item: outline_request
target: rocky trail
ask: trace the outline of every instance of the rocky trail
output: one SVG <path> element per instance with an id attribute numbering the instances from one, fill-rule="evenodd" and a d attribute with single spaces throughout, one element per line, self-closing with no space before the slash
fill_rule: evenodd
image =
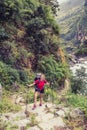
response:
<path id="1" fill-rule="evenodd" d="M 39 106 L 39 102 L 35 110 L 32 110 L 32 108 L 33 104 L 28 104 L 27 107 L 27 111 L 26 109 L 26 105 L 22 106 L 22 110 L 20 112 L 14 113 L 9 113 L 1 114 L 0 117 L 0 122 L 2 119 L 4 124 L 9 124 L 8 127 L 8 129 L 4 129 L 7 130 L 86 130 L 87 126 L 85 125 L 84 124 L 84 119 L 83 121 L 84 113 L 78 108 L 74 109 L 66 107 L 65 108 L 62 104 L 56 105 L 55 105 L 51 103 L 44 103 L 43 106 Z M 0 130 L 5 130 L 3 129 L 0 129 Z"/>

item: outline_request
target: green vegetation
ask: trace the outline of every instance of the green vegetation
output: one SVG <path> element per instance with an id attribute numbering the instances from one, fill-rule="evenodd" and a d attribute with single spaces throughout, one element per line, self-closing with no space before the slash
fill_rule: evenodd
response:
<path id="1" fill-rule="evenodd" d="M 79 57 L 82 56 L 86 56 L 87 54 L 87 44 L 86 46 L 87 41 L 86 41 L 83 43 L 85 44 L 80 47 L 79 46 L 79 50 L 78 48 L 75 54 L 77 54 L 75 55 Z"/>
<path id="2" fill-rule="evenodd" d="M 87 87 L 86 89 L 87 85 L 86 78 L 87 78 L 87 74 L 85 72 L 85 68 L 82 67 L 81 69 L 76 71 L 76 76 L 73 76 L 71 80 L 71 88 L 73 93 L 77 94 L 78 93 L 83 95 L 87 95 Z"/>
<path id="3" fill-rule="evenodd" d="M 83 108 L 81 109 L 86 109 L 87 111 L 87 98 L 83 96 L 79 95 L 73 94 L 70 93 L 69 97 L 68 98 L 68 103 L 73 106 L 76 107 Z"/>
<path id="4" fill-rule="evenodd" d="M 11 68 L 10 66 L 5 64 L 2 62 L 0 62 L 0 77 L 1 75 L 0 81 L 2 85 L 5 85 L 5 89 L 6 87 L 9 91 L 11 88 L 11 84 L 12 86 L 14 82 L 18 82 L 22 83 L 23 82 L 27 82 L 28 76 L 26 75 L 28 75 L 26 71 L 20 70 L 14 69 L 16 68 Z"/>
<path id="5" fill-rule="evenodd" d="M 38 72 L 42 72 L 46 74 L 48 76 L 53 70 L 55 73 L 55 77 L 61 80 L 61 78 L 65 77 L 66 73 L 65 71 L 68 67 L 61 63 L 61 59 L 59 62 L 57 54 L 58 48 L 60 46 L 59 39 L 59 27 L 55 19 L 55 15 L 59 8 L 58 1 L 56 7 L 54 2 L 49 0 L 50 1 L 34 0 L 21 0 L 23 1 L 17 0 L 2 0 L 4 1 L 0 1 L 0 14 L 1 18 L 0 25 L 0 81 L 3 86 L 8 90 L 11 90 L 12 86 L 15 82 L 21 86 L 22 84 L 25 85 L 30 82 L 31 82 L 31 77 L 33 77 L 34 73 Z M 49 66 L 51 62 L 52 66 Z M 51 73 L 51 77 L 48 79 L 51 79 L 52 75 Z M 58 81 L 59 83 L 59 80 L 57 80 L 56 85 Z M 53 69 L 53 65 L 54 63 L 54 67 Z M 60 69 L 57 68 L 59 67 Z"/>
<path id="6" fill-rule="evenodd" d="M 72 53 L 73 52 L 77 54 L 79 56 L 85 56 L 86 54 L 87 47 L 85 43 L 86 39 L 83 38 L 87 35 L 87 14 L 85 10 L 87 10 L 87 6 L 84 7 L 85 0 L 83 1 L 79 0 L 78 2 L 78 0 L 72 1 L 69 0 L 69 1 L 61 5 L 61 9 L 58 15 L 58 22 L 61 28 L 61 33 L 60 31 L 61 36 L 64 40 L 64 45 L 66 45 L 65 47 L 68 51 Z M 77 48 L 79 47 L 79 49 Z M 78 52 L 77 50 L 78 49 Z"/>
<path id="7" fill-rule="evenodd" d="M 21 107 L 18 105 L 11 103 L 11 99 L 10 99 L 6 96 L 7 97 L 3 97 L 2 101 L 0 101 L 0 113 L 14 112 L 19 112 L 17 111 L 21 110 Z"/>
<path id="8" fill-rule="evenodd" d="M 12 104 L 10 98 L 11 98 L 11 94 L 15 95 L 15 93 L 19 94 L 21 92 L 20 91 L 24 93 L 23 97 L 26 103 L 30 103 L 34 101 L 33 92 L 30 88 L 27 93 L 26 84 L 32 83 L 34 79 L 35 73 L 40 72 L 44 73 L 45 74 L 48 81 L 50 82 L 53 77 L 55 81 L 54 86 L 54 88 L 58 88 L 62 78 L 63 80 L 69 74 L 65 71 L 69 72 L 68 67 L 68 66 L 61 62 L 61 56 L 58 56 L 58 48 L 60 47 L 59 38 L 59 27 L 55 19 L 55 14 L 57 13 L 59 5 L 57 1 L 57 5 L 55 8 L 55 2 L 51 3 L 51 1 L 33 0 L 2 0 L 4 1 L 0 1 L 0 52 L 0 83 L 2 84 L 3 88 L 3 95 L 2 100 L 0 103 L 0 113 L 11 112 L 15 112 L 20 110 L 20 108 L 18 105 Z M 48 97 L 48 94 L 56 98 L 55 96 L 55 92 L 52 93 L 50 89 L 46 94 Z"/>
<path id="9" fill-rule="evenodd" d="M 83 113 L 84 111 L 86 118 L 87 116 L 87 97 L 85 96 L 73 94 L 69 93 L 71 94 L 67 96 L 67 100 L 68 106 L 72 106 L 76 108 L 81 108 L 82 111 L 83 109 Z"/>
<path id="10" fill-rule="evenodd" d="M 29 119 L 30 123 L 28 123 L 24 129 L 29 129 L 29 127 L 33 127 L 39 123 L 36 119 L 37 115 L 30 112 L 27 114 L 29 104 L 34 102 L 34 88 L 28 88 L 27 85 L 33 82 L 36 73 L 39 72 L 44 73 L 48 82 L 49 80 L 50 86 L 45 86 L 45 90 L 44 99 L 45 102 L 51 102 L 56 104 L 60 108 L 61 106 L 65 107 L 69 107 L 70 109 L 78 107 L 82 109 L 87 117 L 87 97 L 85 96 L 87 93 L 85 78 L 85 72 L 84 68 L 77 71 L 76 77 L 71 77 L 69 70 L 69 67 L 67 63 L 66 57 L 68 58 L 65 53 L 63 49 L 67 47 L 71 48 L 75 50 L 78 46 L 78 51 L 75 51 L 78 56 L 87 55 L 87 40 L 84 41 L 84 45 L 79 45 L 83 43 L 76 41 L 75 37 L 77 32 L 76 33 L 77 28 L 83 24 L 86 26 L 86 14 L 82 17 L 80 16 L 82 12 L 82 0 L 79 7 L 77 0 L 74 4 L 70 3 L 70 13 L 67 8 L 65 12 L 66 13 L 62 12 L 62 16 L 60 16 L 61 10 L 59 14 L 58 12 L 59 8 L 58 0 L 5 0 L 1 0 L 0 3 L 0 82 L 3 89 L 3 93 L 1 94 L 0 109 L 1 118 L 0 119 L 0 130 L 15 130 L 20 129 L 16 125 L 9 123 L 9 118 L 7 114 L 7 122 L 3 121 L 2 117 L 4 113 L 16 113 L 21 111 L 21 105 L 25 105 L 26 109 L 25 112 L 23 108 L 26 117 L 21 117 L 24 119 Z M 71 88 L 72 93 L 60 92 L 64 87 L 65 79 L 71 78 Z M 55 17 L 58 14 L 58 18 L 61 23 L 60 28 L 59 27 Z M 22 120 L 18 115 L 14 120 L 16 121 Z M 62 40 L 59 40 L 60 33 L 63 38 Z M 69 117 L 67 114 L 66 117 L 70 123 Z M 66 86 L 70 84 L 67 79 Z M 73 124 L 70 124 L 70 129 L 72 125 L 73 127 Z M 71 7 L 75 7 L 72 10 Z M 72 44 L 76 42 L 78 44 Z M 82 127 L 78 127 L 79 130 Z M 72 45 L 76 45 L 75 47 Z M 37 99 L 39 99 L 39 95 Z M 66 5 L 63 6 L 66 7 Z"/>
<path id="11" fill-rule="evenodd" d="M 4 122 L 0 120 L 0 129 L 3 130 L 12 130 L 10 129 L 14 130 L 18 130 L 19 129 L 18 126 L 10 124 L 11 123 Z"/>

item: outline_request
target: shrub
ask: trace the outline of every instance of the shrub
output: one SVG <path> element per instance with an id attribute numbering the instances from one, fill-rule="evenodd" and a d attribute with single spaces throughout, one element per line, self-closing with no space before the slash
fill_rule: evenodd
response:
<path id="1" fill-rule="evenodd" d="M 18 70 L 21 83 L 22 82 L 28 82 L 28 73 L 26 71 L 22 70 Z"/>
<path id="2" fill-rule="evenodd" d="M 87 98 L 84 96 L 73 94 L 70 93 L 70 95 L 67 95 L 67 99 L 68 105 L 74 106 L 75 107 L 79 107 L 80 108 L 87 113 Z"/>
<path id="3" fill-rule="evenodd" d="M 39 61 L 38 68 L 41 72 L 45 73 L 49 81 L 50 80 L 51 81 L 52 80 L 56 81 L 58 86 L 59 79 L 60 80 L 66 76 L 68 76 L 68 72 L 69 72 L 68 66 L 61 64 L 63 63 L 58 63 L 53 55 L 51 55 L 47 57 L 44 56 L 40 58 L 42 59 Z"/>
<path id="4" fill-rule="evenodd" d="M 4 62 L 11 65 L 14 65 L 16 61 L 16 57 L 18 56 L 17 48 L 16 47 L 15 42 L 6 41 L 2 43 L 0 47 L 0 59 Z"/>
<path id="5" fill-rule="evenodd" d="M 77 93 L 85 95 L 87 95 L 87 82 L 86 81 L 87 77 L 86 79 L 87 75 L 85 72 L 85 68 L 82 67 L 82 68 L 76 71 L 76 75 L 72 77 L 71 82 L 71 86 L 72 92 L 77 94 Z"/>
<path id="6" fill-rule="evenodd" d="M 0 41 L 6 40 L 10 37 L 9 36 L 3 27 L 0 29 Z"/>
<path id="7" fill-rule="evenodd" d="M 45 24 L 44 20 L 41 18 L 37 17 L 33 19 L 28 23 L 27 28 L 27 33 L 31 35 L 33 35 L 31 34 L 36 35 L 34 33 L 38 30 L 42 29 L 43 27 L 44 29 Z"/>
<path id="8" fill-rule="evenodd" d="M 26 102 L 27 103 L 33 103 L 34 99 L 34 95 L 33 91 L 29 88 L 29 89 L 25 91 L 25 97 L 24 95 Z"/>
<path id="9" fill-rule="evenodd" d="M 21 109 L 20 106 L 13 104 L 11 104 L 11 102 L 7 97 L 3 97 L 2 101 L 0 101 L 0 113 L 14 112 L 16 112 L 20 110 Z"/>
<path id="10" fill-rule="evenodd" d="M 45 93 L 44 100 L 46 101 L 55 102 L 53 103 L 58 103 L 58 101 L 57 92 L 52 88 L 46 88 L 48 87 L 47 85 L 45 89 Z"/>
<path id="11" fill-rule="evenodd" d="M 81 48 L 77 50 L 76 55 L 79 56 L 86 56 L 87 54 L 87 47 L 85 46 L 83 47 L 81 47 Z"/>
<path id="12" fill-rule="evenodd" d="M 2 62 L 0 62 L 0 81 L 2 84 L 3 85 L 10 85 L 8 86 L 12 85 L 12 83 L 16 81 L 19 82 L 20 80 L 19 79 L 19 75 L 16 69 L 13 69 L 7 65 Z"/>

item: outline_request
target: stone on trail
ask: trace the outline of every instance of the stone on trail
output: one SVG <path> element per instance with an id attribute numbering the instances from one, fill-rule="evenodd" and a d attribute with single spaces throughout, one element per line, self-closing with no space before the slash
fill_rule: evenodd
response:
<path id="1" fill-rule="evenodd" d="M 70 112 L 70 116 L 73 118 L 84 117 L 84 112 L 81 112 L 83 111 L 79 109 L 81 108 L 76 108 Z"/>
<path id="2" fill-rule="evenodd" d="M 57 125 L 59 127 L 65 127 L 65 123 L 63 121 L 61 117 L 56 117 L 58 118 L 54 118 L 50 120 L 43 122 L 39 124 L 39 127 L 43 129 L 41 130 L 50 130 L 55 128 L 53 127 Z"/>
<path id="3" fill-rule="evenodd" d="M 14 123 L 15 125 L 19 127 L 19 128 L 23 126 L 23 127 L 27 127 L 25 126 L 30 123 L 30 120 L 26 119 L 22 119 L 24 120 L 14 121 Z"/>
<path id="4" fill-rule="evenodd" d="M 31 127 L 27 130 L 39 130 L 41 129 L 36 126 L 33 127 Z"/>
<path id="5" fill-rule="evenodd" d="M 62 110 L 60 110 L 55 113 L 62 117 L 65 117 L 65 112 Z"/>
<path id="6" fill-rule="evenodd" d="M 9 113 L 4 115 L 5 119 L 7 115 L 10 118 L 8 119 L 7 120 L 7 121 L 19 127 L 19 129 L 22 127 L 27 128 L 25 127 L 33 122 L 31 121 L 36 121 L 37 123 L 38 124 L 34 124 L 33 128 L 30 124 L 31 127 L 28 128 L 28 130 L 49 130 L 54 129 L 54 126 L 63 127 L 65 127 L 66 126 L 61 116 L 57 115 L 59 116 L 55 116 L 54 113 L 59 110 L 55 108 L 57 107 L 53 105 L 55 104 L 47 103 L 47 104 L 45 103 L 41 106 L 39 106 L 39 102 L 35 110 L 32 110 L 33 104 L 28 104 L 27 107 L 27 111 L 29 111 L 30 115 L 27 119 L 26 116 L 25 112 L 26 106 L 22 106 L 22 111 L 15 113 Z M 64 116 L 63 113 L 64 115 L 63 111 L 59 111 L 59 114 Z M 5 120 L 4 118 L 3 120 Z"/>

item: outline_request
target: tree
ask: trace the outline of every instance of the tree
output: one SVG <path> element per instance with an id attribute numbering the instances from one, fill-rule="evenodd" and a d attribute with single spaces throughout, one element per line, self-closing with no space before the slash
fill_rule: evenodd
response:
<path id="1" fill-rule="evenodd" d="M 56 0 L 38 0 L 42 3 L 46 3 L 44 4 L 50 6 L 54 14 L 57 15 L 59 8 L 59 2 Z"/>
<path id="2" fill-rule="evenodd" d="M 87 74 L 85 72 L 85 68 L 82 67 L 82 68 L 76 71 L 76 76 L 73 77 L 71 81 L 71 84 L 72 92 L 77 93 L 79 93 L 87 95 L 87 80 L 86 82 L 87 78 Z"/>

